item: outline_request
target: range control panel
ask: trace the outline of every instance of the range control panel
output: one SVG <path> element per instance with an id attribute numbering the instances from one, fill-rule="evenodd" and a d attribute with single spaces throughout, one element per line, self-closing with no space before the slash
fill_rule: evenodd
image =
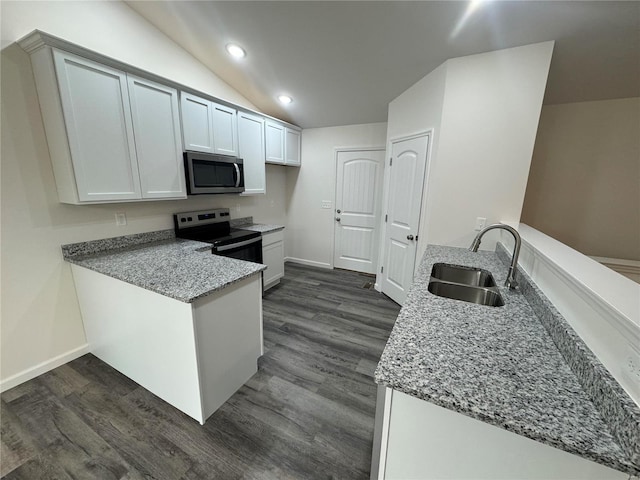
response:
<path id="1" fill-rule="evenodd" d="M 201 211 L 177 213 L 174 217 L 175 224 L 178 229 L 187 228 L 215 223 L 226 222 L 230 220 L 229 208 L 219 208 L 221 209 L 216 209 Z"/>

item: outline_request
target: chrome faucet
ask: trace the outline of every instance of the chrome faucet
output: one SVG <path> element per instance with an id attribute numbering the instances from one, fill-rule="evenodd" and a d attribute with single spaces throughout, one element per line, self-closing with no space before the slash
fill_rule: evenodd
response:
<path id="1" fill-rule="evenodd" d="M 513 289 L 517 288 L 518 284 L 517 280 L 515 279 L 515 275 L 518 258 L 521 245 L 521 238 L 517 230 L 508 225 L 502 224 L 493 224 L 486 227 L 481 231 L 477 235 L 470 246 L 469 250 L 473 252 L 477 252 L 484 234 L 490 230 L 497 229 L 503 229 L 511 233 L 515 240 L 515 244 L 511 263 L 505 284 L 508 288 Z"/>

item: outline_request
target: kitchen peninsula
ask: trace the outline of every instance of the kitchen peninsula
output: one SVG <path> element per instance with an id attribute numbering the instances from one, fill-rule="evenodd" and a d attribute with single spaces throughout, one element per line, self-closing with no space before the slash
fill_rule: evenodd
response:
<path id="1" fill-rule="evenodd" d="M 371 479 L 442 478 L 507 479 L 592 479 L 625 480 L 640 473 L 640 410 L 528 276 L 519 269 L 517 276 L 520 286 L 517 291 L 503 287 L 509 261 L 506 250 L 499 244 L 495 252 L 471 252 L 467 249 L 429 245 L 375 372 L 378 391 L 372 472 Z M 505 304 L 497 307 L 478 305 L 434 295 L 428 291 L 436 263 L 480 268 L 493 274 Z"/>
<path id="2" fill-rule="evenodd" d="M 64 257 L 71 265 L 87 339 L 92 353 L 161 398 L 203 424 L 208 417 L 257 371 L 257 359 L 263 352 L 262 327 L 262 285 L 260 273 L 265 269 L 264 265 L 213 255 L 209 244 L 175 238 L 173 229 L 62 246 Z"/>

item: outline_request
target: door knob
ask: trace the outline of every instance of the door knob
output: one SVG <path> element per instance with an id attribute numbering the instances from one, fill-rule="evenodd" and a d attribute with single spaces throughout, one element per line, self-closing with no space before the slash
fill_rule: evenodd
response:
<path id="1" fill-rule="evenodd" d="M 414 240 L 414 236 L 412 235 L 407 235 L 407 240 Z"/>
<path id="2" fill-rule="evenodd" d="M 340 217 L 336 217 L 335 219 L 337 222 L 341 222 L 339 221 L 341 220 Z"/>
<path id="3" fill-rule="evenodd" d="M 335 211 L 339 214 L 342 212 L 340 211 L 342 210 L 338 209 Z"/>

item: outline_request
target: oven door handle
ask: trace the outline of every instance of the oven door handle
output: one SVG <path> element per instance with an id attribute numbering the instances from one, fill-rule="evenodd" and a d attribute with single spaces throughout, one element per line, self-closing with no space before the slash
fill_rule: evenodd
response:
<path id="1" fill-rule="evenodd" d="M 237 163 L 233 163 L 235 169 L 236 177 L 235 187 L 237 188 L 240 187 L 241 177 L 240 171 L 239 167 Z"/>
<path id="2" fill-rule="evenodd" d="M 260 242 L 262 239 L 262 237 L 257 237 L 255 238 L 236 243 L 222 246 L 213 248 L 214 252 L 222 252 L 230 250 L 244 246 L 249 245 L 253 243 Z"/>

